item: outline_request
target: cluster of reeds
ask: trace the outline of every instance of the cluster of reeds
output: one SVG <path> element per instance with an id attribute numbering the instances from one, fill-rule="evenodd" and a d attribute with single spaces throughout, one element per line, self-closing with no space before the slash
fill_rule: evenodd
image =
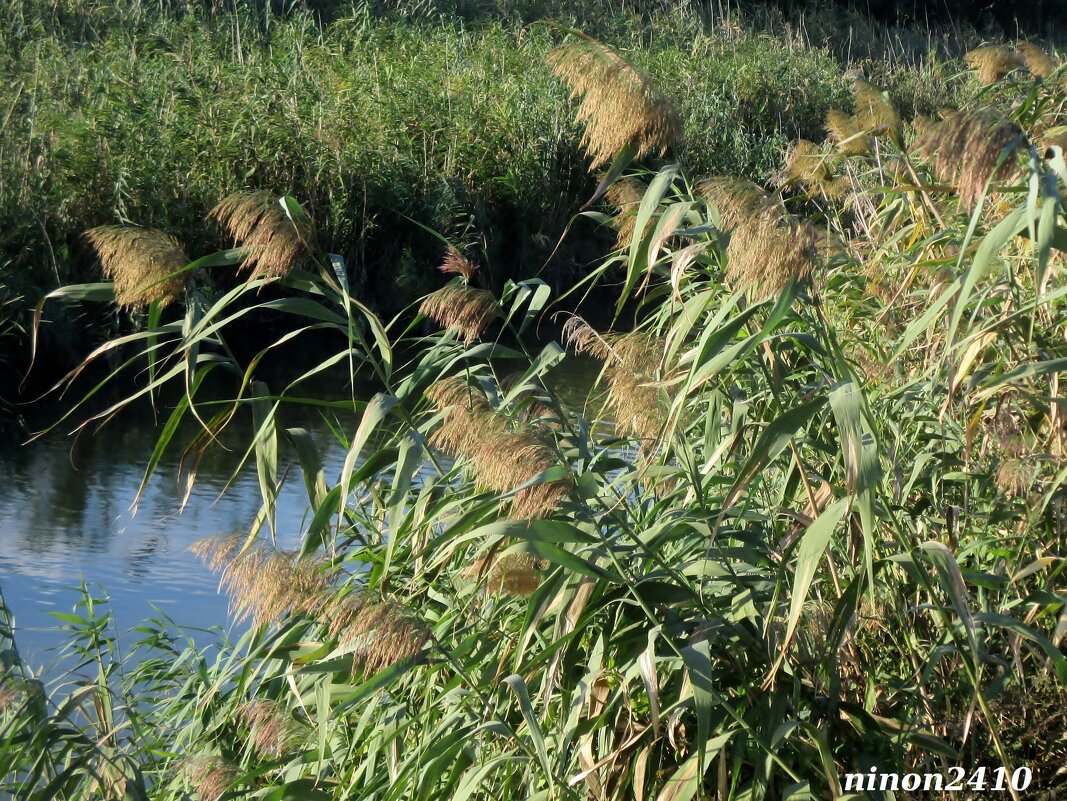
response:
<path id="1" fill-rule="evenodd" d="M 488 556 L 479 558 L 463 571 L 464 578 L 483 582 L 487 591 L 525 597 L 531 595 L 540 585 L 542 574 L 548 564 L 547 560 L 528 553 L 518 553 L 499 556 Z"/>
<path id="2" fill-rule="evenodd" d="M 840 153 L 847 156 L 866 155 L 872 151 L 877 136 L 887 136 L 899 146 L 903 143 L 903 122 L 897 110 L 881 88 L 861 79 L 855 79 L 852 87 L 854 99 L 854 112 L 850 114 L 838 109 L 831 109 L 826 116 L 825 127 Z"/>
<path id="3" fill-rule="evenodd" d="M 985 84 L 996 83 L 1012 72 L 1026 67 L 1026 62 L 1020 54 L 1010 47 L 997 45 L 990 45 L 973 49 L 964 55 L 964 59 L 970 67 L 976 71 L 979 81 Z"/>
<path id="4" fill-rule="evenodd" d="M 116 302 L 122 307 L 140 307 L 157 301 L 163 307 L 182 295 L 184 283 L 180 275 L 174 275 L 188 264 L 189 260 L 180 242 L 174 237 L 156 229 L 130 226 L 108 225 L 91 229 L 84 234 L 102 262 L 104 275 L 113 281 Z"/>
<path id="5" fill-rule="evenodd" d="M 576 352 L 588 354 L 604 362 L 603 370 L 608 390 L 607 402 L 617 427 L 642 441 L 647 449 L 654 450 L 661 442 L 668 420 L 668 406 L 659 375 L 665 345 L 659 338 L 641 331 L 623 334 L 598 332 L 578 315 L 572 315 L 563 326 L 562 337 Z"/>
<path id="6" fill-rule="evenodd" d="M 1017 172 L 1018 164 L 1012 155 L 1025 145 L 1026 137 L 1019 125 L 991 110 L 955 111 L 946 113 L 941 121 L 930 126 L 919 143 L 919 150 L 925 156 L 931 158 L 938 176 L 957 185 L 961 203 L 968 208 L 973 208 L 990 183 L 1006 180 Z"/>
<path id="7" fill-rule="evenodd" d="M 419 311 L 432 319 L 440 325 L 454 332 L 460 340 L 468 344 L 479 338 L 491 322 L 500 312 L 499 304 L 493 294 L 487 290 L 469 286 L 463 281 L 453 281 L 442 288 L 430 294 L 422 301 Z"/>
<path id="8" fill-rule="evenodd" d="M 514 420 L 492 408 L 484 394 L 461 378 L 453 377 L 437 382 L 428 390 L 427 396 L 438 409 L 445 412 L 442 422 L 431 438 L 432 443 L 449 453 L 461 455 L 469 460 L 478 484 L 485 489 L 500 493 L 509 493 L 560 463 L 543 428 Z M 556 510 L 570 492 L 570 484 L 562 479 L 527 486 L 515 493 L 510 502 L 511 514 L 518 518 L 535 518 L 547 516 Z"/>
<path id="9" fill-rule="evenodd" d="M 281 199 L 266 191 L 237 192 L 226 197 L 212 209 L 209 216 L 225 229 L 244 250 L 246 254 L 242 266 L 252 272 L 254 276 L 269 278 L 287 275 L 309 250 L 314 231 L 311 221 L 302 214 L 291 214 Z"/>
<path id="10" fill-rule="evenodd" d="M 781 208 L 781 201 L 753 182 L 745 179 L 726 176 L 717 176 L 700 181 L 695 188 L 696 194 L 704 199 L 718 211 L 722 230 L 727 231 L 733 230 L 742 221 L 757 215 L 771 208 Z"/>
<path id="11" fill-rule="evenodd" d="M 591 169 L 596 169 L 608 163 L 618 154 L 632 147 L 637 159 L 653 153 L 662 153 L 681 135 L 681 121 L 671 102 L 656 90 L 646 75 L 632 65 L 613 48 L 587 37 L 581 36 L 554 49 L 547 58 L 555 74 L 568 83 L 572 98 L 581 97 L 576 119 L 585 126 L 581 143 L 592 159 Z"/>
<path id="12" fill-rule="evenodd" d="M 186 779 L 195 789 L 201 801 L 216 801 L 229 791 L 241 774 L 240 768 L 220 756 L 201 756 L 186 760 L 182 765 L 182 773 Z"/>
<path id="13" fill-rule="evenodd" d="M 303 737 L 304 729 L 293 717 L 284 705 L 277 701 L 255 698 L 242 705 L 238 711 L 238 716 L 250 730 L 249 741 L 255 751 L 262 757 L 268 759 L 279 759 L 288 754 L 299 745 Z"/>
<path id="14" fill-rule="evenodd" d="M 837 160 L 832 154 L 824 153 L 814 142 L 800 138 L 789 152 L 779 179 L 783 185 L 794 183 L 802 185 L 811 197 L 822 196 L 828 199 L 840 199 L 846 196 L 851 189 L 851 185 L 845 177 L 837 174 L 834 170 Z"/>
<path id="15" fill-rule="evenodd" d="M 359 668 L 371 672 L 417 654 L 429 639 L 429 632 L 423 622 L 401 604 L 389 599 L 375 599 L 361 592 L 346 591 L 334 582 L 335 573 L 324 560 L 277 549 L 259 542 L 243 548 L 244 537 L 214 537 L 198 540 L 189 550 L 205 561 L 213 571 L 222 573 L 221 581 L 228 593 L 234 611 L 240 619 L 250 618 L 257 628 L 279 622 L 288 614 L 304 614 L 326 626 L 330 636 L 343 645 L 357 643 L 361 646 L 354 652 L 353 670 Z"/>

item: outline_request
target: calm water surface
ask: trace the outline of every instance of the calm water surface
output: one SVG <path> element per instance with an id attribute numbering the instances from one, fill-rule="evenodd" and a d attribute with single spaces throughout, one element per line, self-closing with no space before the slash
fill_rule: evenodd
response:
<path id="1" fill-rule="evenodd" d="M 196 483 L 183 510 L 181 504 L 185 489 L 180 470 L 180 446 L 164 456 L 135 511 L 132 507 L 160 425 L 147 413 L 129 412 L 95 434 L 71 438 L 58 431 L 27 445 L 0 448 L 0 590 L 15 618 L 17 643 L 22 657 L 32 667 L 50 672 L 64 638 L 50 612 L 71 612 L 81 596 L 79 585 L 84 580 L 96 598 L 108 597 L 116 629 L 123 633 L 160 610 L 184 627 L 231 626 L 225 597 L 218 592 L 217 579 L 186 548 L 201 537 L 250 530 L 261 503 L 254 461 L 236 471 L 251 435 L 250 413 L 236 419 L 199 465 Z M 278 546 L 295 547 L 306 524 L 307 495 L 294 455 L 283 439 L 279 448 L 279 475 L 291 471 L 279 494 L 277 506 Z M 278 427 L 303 427 L 313 434 L 330 484 L 339 476 L 346 453 L 319 412 L 287 405 Z M 567 360 L 567 369 L 555 371 L 552 383 L 571 405 L 580 406 L 599 367 L 593 362 Z M 336 414 L 345 436 L 351 436 L 359 416 Z"/>

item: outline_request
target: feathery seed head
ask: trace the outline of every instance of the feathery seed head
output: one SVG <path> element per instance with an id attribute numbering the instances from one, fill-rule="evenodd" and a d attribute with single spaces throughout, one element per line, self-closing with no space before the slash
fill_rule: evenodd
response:
<path id="1" fill-rule="evenodd" d="M 608 201 L 619 209 L 618 214 L 613 218 L 612 224 L 617 230 L 616 242 L 616 248 L 622 249 L 629 246 L 635 229 L 639 205 L 647 189 L 646 184 L 637 177 L 628 176 L 614 182 L 606 191 L 606 197 Z"/>
<path id="2" fill-rule="evenodd" d="M 1010 73 L 1026 66 L 1023 58 L 1011 48 L 1004 46 L 989 45 L 973 49 L 964 55 L 964 59 L 969 66 L 977 72 L 978 80 L 984 84 L 992 84 L 997 82 Z"/>
<path id="3" fill-rule="evenodd" d="M 468 284 L 480 267 L 473 263 L 463 256 L 458 249 L 451 245 L 449 245 L 443 262 L 439 265 L 438 270 L 447 275 L 458 275 L 462 277 Z"/>
<path id="4" fill-rule="evenodd" d="M 717 176 L 700 181 L 696 186 L 696 192 L 719 211 L 721 228 L 725 231 L 732 230 L 742 221 L 758 215 L 769 208 L 780 206 L 780 202 L 761 187 L 748 180 L 724 176 Z"/>
<path id="5" fill-rule="evenodd" d="M 993 111 L 984 110 L 975 112 L 949 112 L 942 121 L 929 129 L 918 146 L 924 156 L 935 156 L 934 168 L 942 180 L 957 182 L 961 201 L 966 208 L 973 208 L 990 182 L 1007 180 L 1017 169 L 1017 164 L 1012 155 L 1026 143 L 1023 131 L 1016 123 L 1002 118 Z"/>
<path id="6" fill-rule="evenodd" d="M 1058 68 L 1058 64 L 1046 51 L 1033 43 L 1024 41 L 1017 44 L 1017 48 L 1022 57 L 1024 64 L 1030 73 L 1041 78 L 1049 78 Z"/>
<path id="7" fill-rule="evenodd" d="M 454 281 L 425 297 L 420 307 L 420 313 L 424 314 L 442 326 L 453 331 L 464 343 L 468 344 L 480 337 L 493 318 L 499 314 L 500 306 L 490 291 L 471 287 Z"/>
<path id="8" fill-rule="evenodd" d="M 647 75 L 633 66 L 615 49 L 584 36 L 555 48 L 548 56 L 548 61 L 554 73 L 569 85 L 572 98 L 581 98 L 576 120 L 586 126 L 581 143 L 592 159 L 591 169 L 596 169 L 608 163 L 627 146 L 636 147 L 636 157 L 641 158 L 653 152 L 662 153 L 681 135 L 681 121 L 671 103 L 653 87 Z"/>
<path id="9" fill-rule="evenodd" d="M 292 717 L 283 704 L 265 699 L 252 699 L 240 707 L 237 714 L 250 729 L 250 742 L 254 750 L 262 757 L 269 759 L 280 759 L 299 746 L 303 729 Z"/>
<path id="10" fill-rule="evenodd" d="M 430 632 L 426 625 L 401 603 L 390 599 L 373 601 L 358 592 L 338 597 L 325 612 L 331 636 L 343 645 L 355 645 L 353 669 L 360 668 L 367 674 L 375 673 L 389 666 L 416 657 L 430 639 Z"/>
<path id="11" fill-rule="evenodd" d="M 238 767 L 220 757 L 214 756 L 205 756 L 184 761 L 182 768 L 182 773 L 196 791 L 201 801 L 216 801 L 224 795 L 236 781 L 240 775 Z"/>
<path id="12" fill-rule="evenodd" d="M 156 229 L 114 225 L 105 225 L 85 231 L 86 238 L 102 262 L 104 275 L 113 281 L 116 302 L 123 307 L 138 307 L 157 301 L 164 307 L 181 295 L 184 280 L 174 274 L 190 261 L 177 239 Z"/>
<path id="13" fill-rule="evenodd" d="M 781 291 L 793 280 L 804 283 L 810 280 L 819 254 L 818 236 L 814 226 L 791 215 L 783 215 L 775 209 L 740 225 L 731 238 L 727 249 L 728 259 L 727 278 L 755 298 L 763 298 Z"/>
<path id="14" fill-rule="evenodd" d="M 833 169 L 834 161 L 829 155 L 821 152 L 817 145 L 805 139 L 799 139 L 788 155 L 779 179 L 782 184 L 799 183 L 806 187 L 810 196 L 821 194 L 830 199 L 840 198 L 847 194 L 849 186 L 847 181 L 835 174 Z"/>
<path id="15" fill-rule="evenodd" d="M 275 277 L 287 275 L 309 248 L 309 243 L 314 234 L 314 225 L 305 215 L 290 216 L 280 200 L 268 191 L 239 192 L 226 197 L 212 209 L 209 215 L 233 237 L 247 253 L 241 267 L 250 270 L 257 277 Z"/>
<path id="16" fill-rule="evenodd" d="M 861 130 L 873 134 L 885 133 L 897 144 L 902 143 L 903 127 L 900 115 L 880 87 L 863 80 L 856 80 L 853 85 L 855 104 L 855 119 Z"/>
<path id="17" fill-rule="evenodd" d="M 463 577 L 472 580 L 480 580 L 484 578 L 486 591 L 521 596 L 529 596 L 540 586 L 541 576 L 548 564 L 547 560 L 528 553 L 517 553 L 496 557 L 483 557 L 478 559 L 462 573 Z"/>
<path id="18" fill-rule="evenodd" d="M 846 156 L 865 155 L 870 152 L 873 140 L 857 118 L 840 110 L 832 109 L 827 113 L 825 128 L 841 153 Z"/>
<path id="19" fill-rule="evenodd" d="M 995 482 L 1002 492 L 1009 497 L 1019 497 L 1025 493 L 1029 484 L 1029 472 L 1023 460 L 1016 458 L 1011 458 L 1000 463 L 995 476 Z"/>

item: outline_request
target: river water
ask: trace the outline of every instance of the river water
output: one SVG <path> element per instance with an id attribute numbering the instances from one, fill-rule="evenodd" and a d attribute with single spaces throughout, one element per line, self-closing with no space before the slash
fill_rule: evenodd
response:
<path id="1" fill-rule="evenodd" d="M 184 508 L 179 446 L 165 454 L 135 511 L 132 507 L 161 423 L 146 411 L 123 414 L 96 433 L 72 438 L 58 430 L 26 445 L 0 447 L 0 591 L 15 620 L 17 646 L 25 663 L 49 676 L 55 669 L 64 635 L 53 612 L 71 613 L 81 596 L 82 581 L 95 598 L 109 598 L 115 631 L 122 633 L 161 611 L 182 627 L 234 627 L 215 576 L 186 549 L 202 537 L 250 530 L 262 502 L 253 458 L 241 470 L 237 469 L 252 434 L 250 414 L 239 415 L 200 463 L 195 484 Z M 307 496 L 294 454 L 280 441 L 279 475 L 290 469 L 277 501 L 278 547 L 295 547 L 307 525 Z M 286 405 L 278 427 L 303 427 L 313 435 L 331 485 L 339 476 L 346 453 L 321 414 L 306 407 Z M 552 373 L 552 384 L 569 405 L 581 406 L 600 365 L 581 359 L 568 359 Z M 359 415 L 330 412 L 347 437 L 353 433 Z"/>

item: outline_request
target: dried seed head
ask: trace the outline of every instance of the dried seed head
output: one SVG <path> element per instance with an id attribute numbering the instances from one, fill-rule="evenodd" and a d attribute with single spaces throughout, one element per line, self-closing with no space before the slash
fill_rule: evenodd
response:
<path id="1" fill-rule="evenodd" d="M 201 801 L 218 801 L 231 787 L 237 780 L 241 773 L 238 767 L 217 756 L 205 756 L 184 761 L 182 772 L 187 780 L 195 789 Z"/>
<path id="2" fill-rule="evenodd" d="M 619 209 L 618 214 L 613 218 L 612 224 L 617 230 L 616 247 L 622 249 L 629 246 L 635 229 L 639 205 L 647 189 L 643 181 L 635 177 L 626 177 L 614 182 L 608 189 L 606 193 L 607 200 Z"/>
<path id="3" fill-rule="evenodd" d="M 1030 42 L 1018 42 L 1017 48 L 1022 57 L 1024 63 L 1029 72 L 1037 77 L 1044 78 L 1050 77 L 1058 68 L 1058 64 L 1045 50 Z"/>
<path id="4" fill-rule="evenodd" d="M 791 150 L 779 178 L 780 184 L 799 183 L 804 186 L 811 197 L 822 195 L 829 199 L 838 199 L 847 195 L 849 188 L 847 180 L 835 174 L 833 168 L 835 162 L 829 155 L 821 152 L 817 145 L 805 139 L 800 139 Z"/>
<path id="5" fill-rule="evenodd" d="M 775 209 L 740 225 L 731 237 L 727 250 L 728 260 L 727 278 L 754 298 L 763 298 L 779 292 L 794 280 L 803 283 L 810 281 L 819 252 L 818 236 L 814 226 L 791 215 L 783 215 Z"/>
<path id="6" fill-rule="evenodd" d="M 681 134 L 681 122 L 671 103 L 653 87 L 647 75 L 631 65 L 613 48 L 585 36 L 555 48 L 548 56 L 548 61 L 554 73 L 569 85 L 572 98 L 581 98 L 576 120 L 586 126 L 581 143 L 592 159 L 591 169 L 596 169 L 608 163 L 627 146 L 635 146 L 637 159 L 654 152 L 663 153 Z"/>
<path id="7" fill-rule="evenodd" d="M 122 307 L 138 307 L 158 301 L 164 307 L 180 296 L 184 285 L 181 277 L 172 274 L 185 267 L 189 260 L 177 239 L 156 229 L 109 225 L 88 230 L 84 235 L 102 262 L 104 275 L 113 281 L 116 302 Z"/>
<path id="8" fill-rule="evenodd" d="M 861 130 L 874 135 L 886 134 L 898 145 L 902 143 L 903 125 L 898 112 L 880 87 L 863 80 L 856 80 L 853 85 L 855 104 L 855 119 Z"/>
<path id="9" fill-rule="evenodd" d="M 521 596 L 529 596 L 539 587 L 542 573 L 548 565 L 547 560 L 528 553 L 517 553 L 496 557 L 483 557 L 478 559 L 462 573 L 463 577 L 472 580 L 485 580 L 486 591 Z"/>
<path id="10" fill-rule="evenodd" d="M 825 126 L 827 131 L 841 153 L 846 156 L 865 155 L 871 151 L 872 145 L 872 138 L 856 118 L 840 110 L 832 109 L 827 114 Z"/>
<path id="11" fill-rule="evenodd" d="M 240 707 L 237 714 L 250 729 L 250 742 L 254 750 L 262 757 L 269 759 L 281 759 L 299 746 L 304 729 L 293 718 L 287 709 L 281 703 L 264 699 L 253 699 Z"/>
<path id="12" fill-rule="evenodd" d="M 413 658 L 419 654 L 430 638 L 430 632 L 423 621 L 401 603 L 390 599 L 373 601 L 358 592 L 336 597 L 323 611 L 330 635 L 342 645 L 355 645 L 353 669 L 361 669 L 367 674 L 372 674 L 399 662 Z"/>
<path id="13" fill-rule="evenodd" d="M 420 306 L 420 312 L 431 318 L 440 325 L 455 332 L 462 341 L 468 344 L 481 336 L 485 329 L 500 310 L 499 304 L 489 291 L 468 286 L 463 283 L 453 282 L 427 296 Z"/>
<path id="14" fill-rule="evenodd" d="M 1012 49 L 1004 46 L 983 46 L 970 51 L 964 55 L 964 59 L 969 66 L 977 72 L 978 80 L 984 84 L 992 84 L 997 82 L 1010 73 L 1026 66 L 1022 57 Z"/>
<path id="15" fill-rule="evenodd" d="M 1007 497 L 1019 497 L 1025 493 L 1029 485 L 1030 474 L 1025 464 L 1021 459 L 1014 458 L 1005 460 L 999 465 L 995 477 L 996 484 Z"/>
<path id="16" fill-rule="evenodd" d="M 949 112 L 943 120 L 928 131 L 919 144 L 920 152 L 927 157 L 934 156 L 934 168 L 943 181 L 957 181 L 961 201 L 966 208 L 973 208 L 990 182 L 1007 180 L 1019 168 L 1012 154 L 1025 145 L 1025 135 L 1016 123 L 1003 119 L 990 110 L 975 112 Z"/>
<path id="17" fill-rule="evenodd" d="M 255 277 L 275 277 L 287 275 L 307 251 L 314 234 L 313 223 L 303 215 L 290 216 L 280 200 L 270 192 L 237 192 L 225 198 L 212 209 L 209 215 L 223 227 L 245 251 L 246 255 L 241 267 L 252 271 Z"/>
<path id="18" fill-rule="evenodd" d="M 465 457 L 469 461 L 479 487 L 500 493 L 508 493 L 529 482 L 559 462 L 548 442 L 545 430 L 531 423 L 511 419 L 493 409 L 483 393 L 467 385 L 461 379 L 451 378 L 437 383 L 426 394 L 440 410 L 447 410 L 441 424 L 431 437 L 431 443 L 447 452 Z M 530 485 L 516 492 L 511 500 L 511 513 L 521 518 L 543 517 L 555 511 L 571 491 L 569 482 L 561 480 Z"/>
<path id="19" fill-rule="evenodd" d="M 696 185 L 696 192 L 719 211 L 721 227 L 725 231 L 733 230 L 741 221 L 757 216 L 769 208 L 780 207 L 780 201 L 751 181 L 730 177 L 718 176 L 703 180 Z"/>
<path id="20" fill-rule="evenodd" d="M 213 571 L 222 570 L 222 585 L 229 595 L 232 610 L 239 620 L 251 619 L 254 626 L 260 628 L 279 621 L 289 612 L 315 612 L 321 596 L 330 586 L 330 568 L 324 561 L 310 557 L 301 558 L 294 552 L 283 551 L 258 543 L 241 550 L 241 538 L 228 538 L 200 540 L 189 549 L 207 562 Z"/>
<path id="21" fill-rule="evenodd" d="M 468 284 L 480 267 L 467 259 L 454 247 L 449 245 L 444 259 L 437 269 L 447 275 L 460 275 Z"/>

